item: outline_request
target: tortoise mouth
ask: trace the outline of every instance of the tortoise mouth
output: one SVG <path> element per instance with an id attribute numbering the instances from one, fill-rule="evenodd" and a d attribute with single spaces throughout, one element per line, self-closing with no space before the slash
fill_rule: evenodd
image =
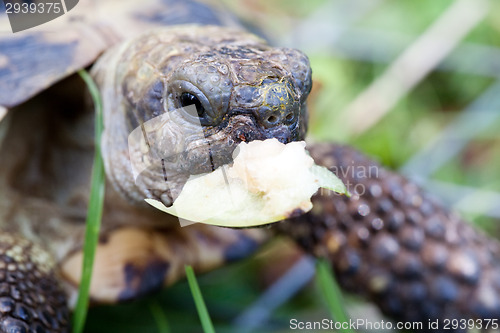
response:
<path id="1" fill-rule="evenodd" d="M 185 173 L 189 175 L 195 175 L 214 171 L 220 166 L 232 163 L 234 158 L 233 153 L 237 146 L 242 142 L 250 142 L 256 140 L 264 140 L 274 138 L 283 143 L 287 143 L 298 139 L 298 136 L 293 134 L 287 126 L 277 126 L 270 128 L 266 128 L 260 125 L 255 119 L 252 114 L 238 113 L 229 117 L 217 127 L 209 127 L 203 128 L 203 137 L 195 138 L 186 145 L 186 150 L 177 156 L 176 165 L 167 166 L 167 168 L 177 169 L 180 173 Z"/>
<path id="2" fill-rule="evenodd" d="M 134 170 L 134 179 L 137 186 L 147 189 L 149 193 L 148 197 L 159 200 L 168 207 L 175 201 L 190 176 L 213 172 L 221 166 L 233 163 L 233 152 L 240 143 L 275 138 L 284 143 L 297 140 L 287 126 L 278 126 L 271 128 L 265 128 L 259 124 L 251 114 L 233 114 L 216 127 L 202 127 L 196 133 L 192 130 L 179 135 L 179 128 L 170 126 L 169 122 L 159 119 L 161 126 L 155 127 L 148 123 L 146 127 L 136 129 L 137 133 L 132 133 L 130 137 L 137 135 L 140 139 L 134 143 L 134 139 L 129 139 L 129 145 L 131 161 Z M 148 149 L 145 155 L 144 146 Z M 187 125 L 183 124 L 184 130 Z"/>

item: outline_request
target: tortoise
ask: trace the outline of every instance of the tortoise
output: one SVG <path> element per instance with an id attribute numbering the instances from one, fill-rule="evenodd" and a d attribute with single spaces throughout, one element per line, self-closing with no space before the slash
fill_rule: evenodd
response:
<path id="1" fill-rule="evenodd" d="M 238 142 L 276 138 L 285 143 L 305 139 L 307 124 L 307 99 L 312 83 L 308 57 L 298 50 L 270 46 L 261 38 L 253 34 L 219 4 L 207 1 L 151 0 L 140 2 L 129 0 L 79 4 L 71 13 L 40 28 L 0 37 L 0 161 L 0 330 L 7 332 L 62 332 L 70 330 L 69 311 L 74 305 L 81 272 L 82 247 L 93 153 L 93 110 L 86 102 L 86 88 L 74 72 L 90 66 L 103 96 L 105 131 L 101 145 L 107 178 L 105 205 L 90 294 L 94 303 L 114 303 L 135 299 L 174 283 L 183 277 L 183 264 L 190 264 L 200 273 L 253 254 L 261 244 L 278 234 L 294 238 L 308 253 L 329 259 L 343 288 L 360 294 L 376 303 L 385 314 L 397 320 L 418 321 L 471 318 L 476 319 L 500 319 L 500 244 L 479 232 L 415 184 L 347 146 L 331 143 L 312 144 L 307 148 L 316 162 L 333 170 L 349 185 L 353 195 L 348 198 L 319 193 L 313 197 L 314 208 L 308 213 L 259 229 L 234 229 L 195 224 L 181 228 L 176 219 L 145 204 L 144 198 L 155 198 L 169 204 L 190 173 L 203 173 L 227 161 Z M 214 163 L 198 160 L 195 148 L 189 157 L 167 189 L 160 184 L 135 183 L 131 177 L 124 143 L 131 130 L 172 107 L 194 104 L 208 145 L 216 158 Z M 354 166 L 377 171 L 363 176 L 337 171 Z M 272 87 L 282 87 L 269 96 Z M 359 184 L 365 191 L 355 190 Z"/>

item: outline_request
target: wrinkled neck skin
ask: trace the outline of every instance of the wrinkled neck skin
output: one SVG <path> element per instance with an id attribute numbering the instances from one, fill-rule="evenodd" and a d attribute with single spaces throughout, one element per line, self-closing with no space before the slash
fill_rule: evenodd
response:
<path id="1" fill-rule="evenodd" d="M 102 149 L 107 177 L 116 191 L 132 204 L 142 206 L 146 197 L 159 200 L 168 206 L 176 199 L 189 176 L 210 172 L 220 166 L 232 162 L 232 152 L 240 142 L 276 138 L 284 143 L 304 139 L 307 127 L 307 113 L 305 101 L 311 87 L 310 69 L 307 57 L 297 50 L 271 47 L 258 37 L 239 30 L 210 26 L 189 26 L 157 30 L 124 43 L 104 54 L 94 67 L 92 73 L 102 93 L 104 118 Z M 186 91 L 196 96 L 203 107 L 203 113 L 193 105 L 185 106 L 180 102 Z"/>

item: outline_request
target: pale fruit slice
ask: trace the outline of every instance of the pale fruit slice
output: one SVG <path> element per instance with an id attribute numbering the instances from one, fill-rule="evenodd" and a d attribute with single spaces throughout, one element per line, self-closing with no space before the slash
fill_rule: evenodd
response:
<path id="1" fill-rule="evenodd" d="M 239 144 L 233 155 L 233 164 L 220 167 L 213 172 L 190 177 L 172 206 L 168 208 L 159 201 L 152 199 L 145 199 L 148 203 L 160 210 L 190 221 L 229 227 L 251 227 L 278 221 L 307 212 L 312 208 L 311 198 L 321 186 L 335 192 L 347 194 L 345 186 L 335 175 L 326 168 L 316 165 L 305 149 L 305 142 L 293 142 L 284 144 L 275 139 Z"/>

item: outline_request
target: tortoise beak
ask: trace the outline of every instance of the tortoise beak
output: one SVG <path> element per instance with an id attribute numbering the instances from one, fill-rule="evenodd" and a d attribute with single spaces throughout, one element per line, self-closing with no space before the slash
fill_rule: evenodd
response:
<path id="1" fill-rule="evenodd" d="M 290 130 L 287 126 L 281 125 L 282 126 L 274 127 L 272 128 L 267 131 L 266 132 L 266 139 L 276 138 L 280 142 L 285 144 L 298 139 L 298 136 L 293 136 L 291 131 Z"/>

